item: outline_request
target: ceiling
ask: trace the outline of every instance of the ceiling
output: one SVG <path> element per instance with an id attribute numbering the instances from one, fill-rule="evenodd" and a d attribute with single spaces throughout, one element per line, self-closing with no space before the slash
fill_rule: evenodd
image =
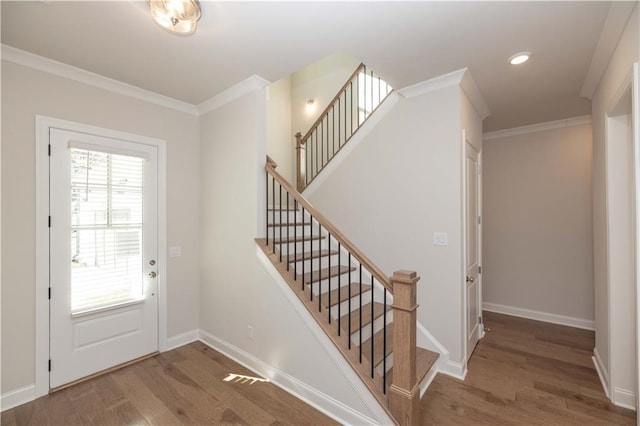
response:
<path id="1" fill-rule="evenodd" d="M 313 62 L 336 52 L 344 52 L 360 59 L 394 87 L 401 88 L 465 67 L 469 68 L 491 112 L 483 124 L 486 131 L 590 114 L 590 101 L 579 95 L 612 3 L 588 1 L 552 2 L 362 2 L 201 2 L 203 13 L 196 33 L 189 37 L 173 36 L 152 23 L 146 2 L 108 1 L 2 1 L 2 43 L 186 102 L 196 105 L 254 74 L 274 82 Z M 535 57 L 527 63 L 516 67 L 506 63 L 511 55 L 522 50 L 532 51 Z"/>

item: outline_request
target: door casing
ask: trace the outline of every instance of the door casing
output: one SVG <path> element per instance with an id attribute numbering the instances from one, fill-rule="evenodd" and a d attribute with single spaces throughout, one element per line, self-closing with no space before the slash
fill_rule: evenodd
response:
<path id="1" fill-rule="evenodd" d="M 35 219 L 36 241 L 35 332 L 35 399 L 45 395 L 50 391 L 48 366 L 50 337 L 49 326 L 50 318 L 48 292 L 50 279 L 49 272 L 49 230 L 48 226 L 49 204 L 49 159 L 48 155 L 49 129 L 54 128 L 124 140 L 157 147 L 158 153 L 158 301 L 158 343 L 160 352 L 167 350 L 167 291 L 166 286 L 167 267 L 167 215 L 166 190 L 167 186 L 166 175 L 166 141 L 159 139 L 44 116 L 39 115 L 35 116 L 36 171 L 36 194 Z"/>

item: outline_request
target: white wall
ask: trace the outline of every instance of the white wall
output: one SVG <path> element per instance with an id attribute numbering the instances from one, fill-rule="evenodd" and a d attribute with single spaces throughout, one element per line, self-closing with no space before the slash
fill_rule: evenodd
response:
<path id="1" fill-rule="evenodd" d="M 266 94 L 267 98 L 266 111 L 267 153 L 278 165 L 278 172 L 291 183 L 295 184 L 295 138 L 291 123 L 292 119 L 291 108 L 291 78 L 288 76 L 270 85 L 266 89 Z"/>
<path id="2" fill-rule="evenodd" d="M 575 323 L 592 324 L 594 309 L 591 180 L 592 158 L 591 124 L 584 123 L 579 125 L 517 134 L 485 140 L 483 155 L 483 231 L 483 302 L 521 310 L 531 310 L 546 314 L 570 317 L 576 319 Z"/>
<path id="3" fill-rule="evenodd" d="M 454 362 L 463 363 L 464 351 L 462 292 L 462 243 L 462 120 L 466 121 L 475 140 L 480 141 L 479 123 L 473 123 L 473 114 L 461 110 L 462 97 L 459 86 L 455 85 L 407 99 L 402 98 L 394 107 L 309 198 L 311 202 L 388 275 L 399 269 L 416 270 L 421 279 L 418 285 L 418 320 L 445 346 Z M 433 246 L 433 232 L 448 232 L 448 246 Z"/>
<path id="4" fill-rule="evenodd" d="M 611 58 L 606 71 L 601 80 L 592 101 L 593 129 L 593 223 L 594 257 L 595 312 L 596 334 L 596 350 L 601 359 L 605 372 L 609 372 L 613 364 L 618 363 L 618 358 L 609 351 L 610 335 L 609 330 L 613 325 L 610 321 L 611 310 L 616 308 L 609 305 L 608 289 L 609 281 L 609 272 L 607 264 L 608 255 L 607 246 L 608 242 L 607 231 L 607 195 L 606 182 L 607 170 L 616 168 L 616 164 L 608 164 L 606 155 L 607 145 L 605 134 L 606 130 L 606 114 L 611 102 L 631 69 L 634 62 L 638 61 L 640 54 L 640 33 L 639 29 L 640 9 L 637 5 Z M 629 323 L 625 326 L 633 327 L 633 323 Z"/>
<path id="5" fill-rule="evenodd" d="M 371 417 L 371 412 L 354 391 L 353 387 L 339 371 L 327 352 L 314 337 L 296 309 L 297 303 L 292 304 L 258 259 L 254 239 L 261 231 L 258 224 L 263 217 L 263 200 L 265 152 L 265 90 L 258 90 L 223 106 L 203 116 L 201 120 L 200 237 L 201 252 L 200 265 L 201 286 L 200 293 L 200 329 L 247 358 L 260 360 L 264 375 L 269 377 L 282 372 L 338 401 L 358 413 Z M 254 328 L 253 339 L 248 339 L 248 325 Z M 293 389 L 300 392 L 304 387 Z"/>
<path id="6" fill-rule="evenodd" d="M 38 114 L 167 140 L 168 162 L 167 178 L 168 182 L 168 246 L 182 246 L 183 257 L 169 258 L 167 267 L 168 273 L 168 337 L 194 330 L 198 325 L 198 263 L 199 257 L 198 234 L 198 156 L 199 144 L 197 117 L 144 102 L 4 61 L 2 65 L 2 258 L 2 379 L 1 390 L 2 394 L 34 383 L 35 315 L 35 115 Z"/>
<path id="7" fill-rule="evenodd" d="M 291 121 L 293 134 L 300 132 L 304 135 L 351 75 L 360 64 L 360 60 L 346 54 L 338 53 L 315 62 L 291 75 Z M 309 99 L 313 99 L 315 107 L 311 113 L 307 111 L 306 104 Z"/>

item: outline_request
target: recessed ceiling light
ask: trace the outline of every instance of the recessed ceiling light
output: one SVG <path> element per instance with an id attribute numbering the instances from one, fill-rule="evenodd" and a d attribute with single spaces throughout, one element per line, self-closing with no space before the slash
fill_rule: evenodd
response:
<path id="1" fill-rule="evenodd" d="M 532 54 L 531 52 L 519 52 L 509 58 L 509 63 L 513 65 L 516 65 L 521 64 L 527 61 L 531 58 Z"/>

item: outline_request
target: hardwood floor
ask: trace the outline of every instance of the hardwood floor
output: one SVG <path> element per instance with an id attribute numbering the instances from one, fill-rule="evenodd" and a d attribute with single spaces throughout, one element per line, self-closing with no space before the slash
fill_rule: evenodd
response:
<path id="1" fill-rule="evenodd" d="M 617 407 L 610 403 L 603 391 L 591 359 L 594 343 L 594 332 L 486 312 L 484 316 L 485 327 L 490 330 L 476 348 L 468 365 L 468 373 L 464 382 L 439 374 L 430 387 L 421 402 L 422 414 L 422 424 L 449 425 L 489 424 L 504 425 L 509 424 L 532 425 L 575 425 L 636 424 L 635 412 Z"/>
<path id="2" fill-rule="evenodd" d="M 485 326 L 490 330 L 478 345 L 469 363 L 467 376 L 464 382 L 439 374 L 421 401 L 422 424 L 437 425 L 474 425 L 478 424 L 511 425 L 583 425 L 636 424 L 635 412 L 612 405 L 604 394 L 591 360 L 594 338 L 593 332 L 485 312 Z M 259 425 L 296 424 L 336 424 L 332 420 L 272 384 L 259 382 L 252 384 L 222 380 L 231 373 L 253 376 L 251 372 L 203 344 L 196 342 L 58 392 L 2 413 L 1 420 L 3 426 L 26 425 L 208 425 L 221 423 Z"/>
<path id="3" fill-rule="evenodd" d="M 26 425 L 176 425 L 186 424 L 197 425 L 228 424 L 271 425 L 292 424 L 327 425 L 336 423 L 331 419 L 271 383 L 257 382 L 250 384 L 241 380 L 223 381 L 230 373 L 251 376 L 255 374 L 200 342 L 195 342 L 124 368 L 81 383 L 2 413 L 1 422 L 3 426 Z"/>

